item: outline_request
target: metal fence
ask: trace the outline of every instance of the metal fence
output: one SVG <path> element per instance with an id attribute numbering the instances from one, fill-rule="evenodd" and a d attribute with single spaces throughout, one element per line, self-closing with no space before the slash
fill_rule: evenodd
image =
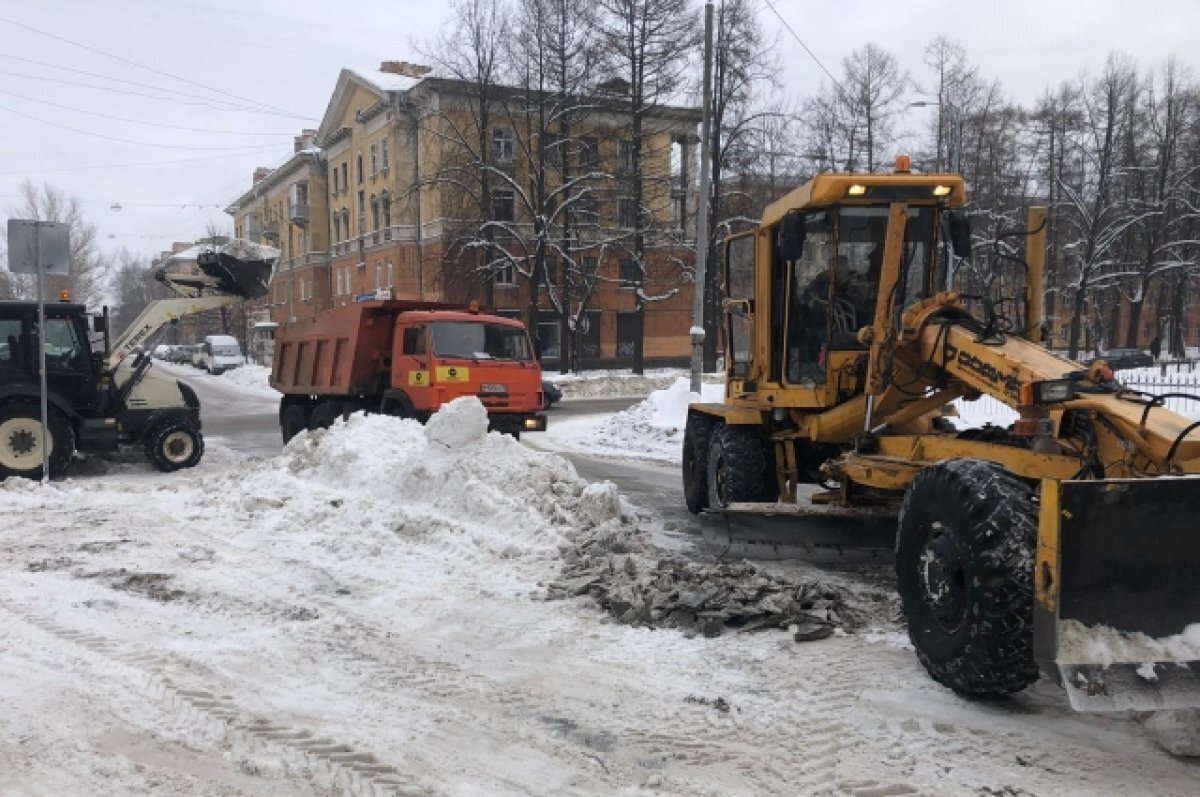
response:
<path id="1" fill-rule="evenodd" d="M 1169 364 L 1152 368 L 1140 369 L 1134 372 L 1119 372 L 1116 377 L 1127 387 L 1155 395 L 1174 394 L 1185 394 L 1192 397 L 1174 396 L 1166 398 L 1165 405 L 1173 411 L 1191 418 L 1200 418 L 1200 371 L 1192 371 L 1193 364 L 1188 362 L 1186 371 L 1178 370 L 1171 372 L 1166 371 Z"/>
<path id="2" fill-rule="evenodd" d="M 1116 372 L 1116 377 L 1126 387 L 1154 395 L 1175 394 L 1186 394 L 1167 398 L 1165 404 L 1170 410 L 1190 418 L 1200 420 L 1200 363 L 1184 361 L 1160 364 L 1155 366 Z M 1018 416 L 1014 410 L 995 398 L 985 395 L 972 402 L 960 401 L 955 402 L 965 422 L 971 425 L 981 425 L 987 423 L 1003 426 L 1009 425 Z"/>

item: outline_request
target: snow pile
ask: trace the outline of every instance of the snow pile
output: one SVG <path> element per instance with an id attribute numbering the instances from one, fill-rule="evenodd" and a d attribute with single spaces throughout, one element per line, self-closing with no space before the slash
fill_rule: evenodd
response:
<path id="1" fill-rule="evenodd" d="M 772 574 L 748 562 L 700 562 L 655 548 L 637 527 L 635 510 L 623 502 L 612 484 L 594 484 L 585 489 L 578 511 L 585 525 L 569 533 L 573 544 L 567 551 L 561 578 L 550 587 L 552 597 L 590 596 L 621 622 L 640 626 L 677 628 L 714 637 L 728 630 L 746 631 L 771 628 L 792 629 L 798 642 L 827 636 L 836 628 L 847 631 L 894 625 L 899 606 L 892 591 L 859 586 L 851 587 L 827 577 L 786 577 Z"/>
<path id="2" fill-rule="evenodd" d="M 565 398 L 600 397 L 644 396 L 653 391 L 669 387 L 680 378 L 687 378 L 689 372 L 685 369 L 648 369 L 640 376 L 627 371 L 595 370 L 569 374 L 543 374 L 546 379 L 555 383 L 562 390 Z M 704 374 L 703 381 L 707 384 L 721 385 L 723 374 Z"/>
<path id="3" fill-rule="evenodd" d="M 1060 623 L 1058 661 L 1065 663 L 1091 663 L 1106 666 L 1116 663 L 1161 662 L 1180 662 L 1200 660 L 1200 623 L 1189 624 L 1182 633 L 1158 639 L 1139 633 L 1128 633 L 1104 626 L 1088 626 L 1077 621 L 1070 620 Z"/>
<path id="4" fill-rule="evenodd" d="M 633 457 L 677 463 L 681 455 L 683 435 L 689 404 L 698 401 L 720 403 L 723 399 L 723 385 L 702 383 L 703 398 L 691 392 L 689 379 L 679 376 L 669 387 L 653 392 L 643 401 L 623 411 L 599 420 L 586 418 L 555 423 L 547 431 L 551 440 L 571 449 L 614 456 Z"/>
<path id="5" fill-rule="evenodd" d="M 1152 739 L 1165 750 L 1174 755 L 1184 757 L 1200 757 L 1200 709 L 1192 709 L 1157 711 L 1144 723 Z"/>
<path id="6" fill-rule="evenodd" d="M 280 394 L 269 386 L 268 381 L 271 373 L 270 369 L 264 366 L 255 364 L 247 364 L 222 373 L 219 378 L 225 383 L 230 383 L 260 396 L 278 399 Z"/>

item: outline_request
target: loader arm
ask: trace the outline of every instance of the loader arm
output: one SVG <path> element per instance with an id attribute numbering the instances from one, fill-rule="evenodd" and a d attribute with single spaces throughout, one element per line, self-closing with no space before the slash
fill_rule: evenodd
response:
<path id="1" fill-rule="evenodd" d="M 242 297 L 234 295 L 209 295 L 188 298 L 184 297 L 159 300 L 150 303 L 129 326 L 121 334 L 114 343 L 111 351 L 106 359 L 106 365 L 110 370 L 114 369 L 136 349 L 145 345 L 148 340 L 166 325 L 186 316 L 231 306 L 242 300 Z"/>

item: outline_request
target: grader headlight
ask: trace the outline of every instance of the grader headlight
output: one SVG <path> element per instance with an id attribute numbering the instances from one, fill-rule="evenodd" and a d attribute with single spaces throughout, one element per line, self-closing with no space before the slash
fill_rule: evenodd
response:
<path id="1" fill-rule="evenodd" d="M 1029 383 L 1020 388 L 1020 400 L 1022 405 L 1029 406 L 1060 403 L 1073 399 L 1076 395 L 1077 386 L 1075 380 L 1064 379 L 1060 380 L 1048 380 Z"/>

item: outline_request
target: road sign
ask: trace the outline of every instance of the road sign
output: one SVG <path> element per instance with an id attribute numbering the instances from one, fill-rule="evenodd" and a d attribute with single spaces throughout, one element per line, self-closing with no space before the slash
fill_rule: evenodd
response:
<path id="1" fill-rule="evenodd" d="M 9 219 L 7 224 L 8 240 L 8 267 L 11 272 L 23 274 L 41 274 L 66 277 L 69 273 L 69 223 L 14 219 Z"/>
<path id="2" fill-rule="evenodd" d="M 48 396 L 45 359 L 46 335 L 43 276 L 48 275 L 69 276 L 69 223 L 33 220 L 9 219 L 7 224 L 8 240 L 8 263 L 10 272 L 35 275 L 38 304 L 38 348 L 41 416 L 42 483 L 49 482 L 49 455 L 51 444 L 48 426 Z M 61 445 L 63 441 L 55 441 L 54 445 Z"/>

